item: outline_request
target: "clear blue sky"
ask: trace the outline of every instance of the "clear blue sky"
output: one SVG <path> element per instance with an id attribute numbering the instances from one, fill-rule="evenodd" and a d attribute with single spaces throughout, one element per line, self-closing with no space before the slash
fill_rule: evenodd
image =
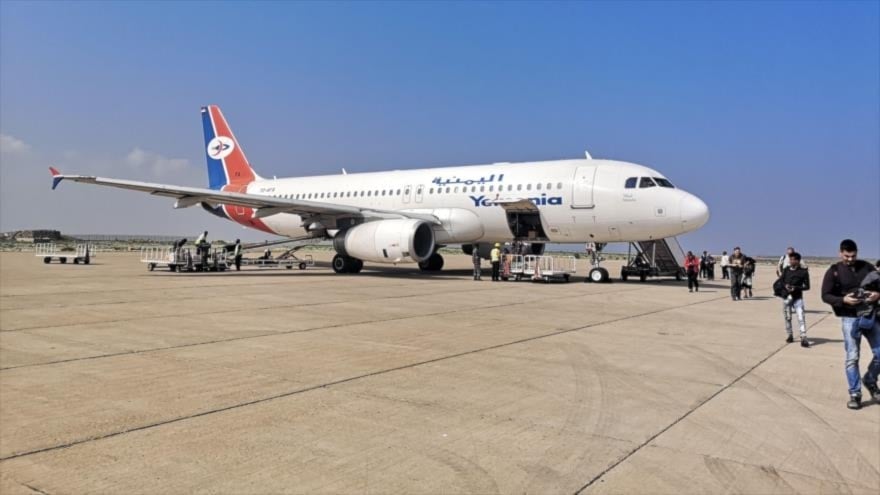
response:
<path id="1" fill-rule="evenodd" d="M 713 217 L 705 228 L 681 239 L 687 249 L 720 251 L 740 244 L 750 254 L 776 254 L 791 243 L 807 254 L 834 255 L 840 238 L 855 237 L 865 258 L 880 257 L 880 9 L 878 2 L 394 3 L 112 2 L 0 2 L 0 127 L 3 135 L 0 230 L 51 225 L 69 232 L 114 232 L 193 233 L 206 226 L 220 235 L 245 235 L 239 228 L 195 211 L 172 211 L 168 200 L 69 184 L 50 194 L 46 166 L 52 162 L 65 171 L 198 185 L 206 184 L 199 107 L 212 102 L 221 105 L 253 165 L 265 176 L 285 176 L 432 166 L 579 157 L 586 148 L 594 155 L 652 165 L 709 204 Z"/>

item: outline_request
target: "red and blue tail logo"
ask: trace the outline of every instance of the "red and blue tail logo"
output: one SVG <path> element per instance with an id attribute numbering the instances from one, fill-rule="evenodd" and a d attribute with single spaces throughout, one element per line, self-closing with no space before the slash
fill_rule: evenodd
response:
<path id="1" fill-rule="evenodd" d="M 214 105 L 201 108 L 206 149 L 206 153 L 210 188 L 219 190 L 228 185 L 234 185 L 243 186 L 259 179 L 247 160 L 240 145 L 235 138 L 219 107 Z"/>

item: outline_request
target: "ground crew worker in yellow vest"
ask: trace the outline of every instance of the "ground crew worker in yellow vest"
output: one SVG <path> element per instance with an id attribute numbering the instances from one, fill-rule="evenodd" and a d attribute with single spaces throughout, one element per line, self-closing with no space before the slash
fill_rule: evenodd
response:
<path id="1" fill-rule="evenodd" d="M 500 272 L 499 274 L 501 252 L 499 243 L 495 243 L 493 248 L 490 253 L 490 257 L 492 266 L 492 281 L 500 281 Z"/>
<path id="2" fill-rule="evenodd" d="M 236 269 L 236 271 L 240 271 L 240 267 L 242 258 L 242 248 L 240 243 L 240 239 L 236 239 L 234 247 L 234 253 L 233 251 L 234 258 L 234 262 Z"/>

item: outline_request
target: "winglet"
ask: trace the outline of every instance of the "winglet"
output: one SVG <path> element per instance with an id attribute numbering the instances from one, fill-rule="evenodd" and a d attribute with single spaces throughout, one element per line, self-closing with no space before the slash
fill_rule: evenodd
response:
<path id="1" fill-rule="evenodd" d="M 49 169 L 51 174 L 53 178 L 52 190 L 55 190 L 58 184 L 63 180 L 64 176 L 60 174 L 60 172 L 56 169 L 55 168 L 50 166 Z"/>

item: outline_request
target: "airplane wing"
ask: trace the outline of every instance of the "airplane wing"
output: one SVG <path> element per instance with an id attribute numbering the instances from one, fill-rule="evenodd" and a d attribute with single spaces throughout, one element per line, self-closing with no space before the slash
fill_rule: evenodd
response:
<path id="1" fill-rule="evenodd" d="M 379 219 L 386 218 L 409 218 L 421 220 L 440 225 L 440 221 L 432 214 L 376 209 L 311 201 L 298 200 L 244 193 L 170 185 L 79 175 L 63 175 L 56 168 L 50 167 L 53 180 L 52 189 L 54 190 L 62 180 L 66 180 L 139 191 L 158 196 L 177 198 L 174 208 L 184 208 L 204 202 L 215 206 L 221 204 L 254 208 L 254 218 L 262 218 L 281 213 L 292 213 L 307 217 L 317 216 L 371 218 Z"/>

